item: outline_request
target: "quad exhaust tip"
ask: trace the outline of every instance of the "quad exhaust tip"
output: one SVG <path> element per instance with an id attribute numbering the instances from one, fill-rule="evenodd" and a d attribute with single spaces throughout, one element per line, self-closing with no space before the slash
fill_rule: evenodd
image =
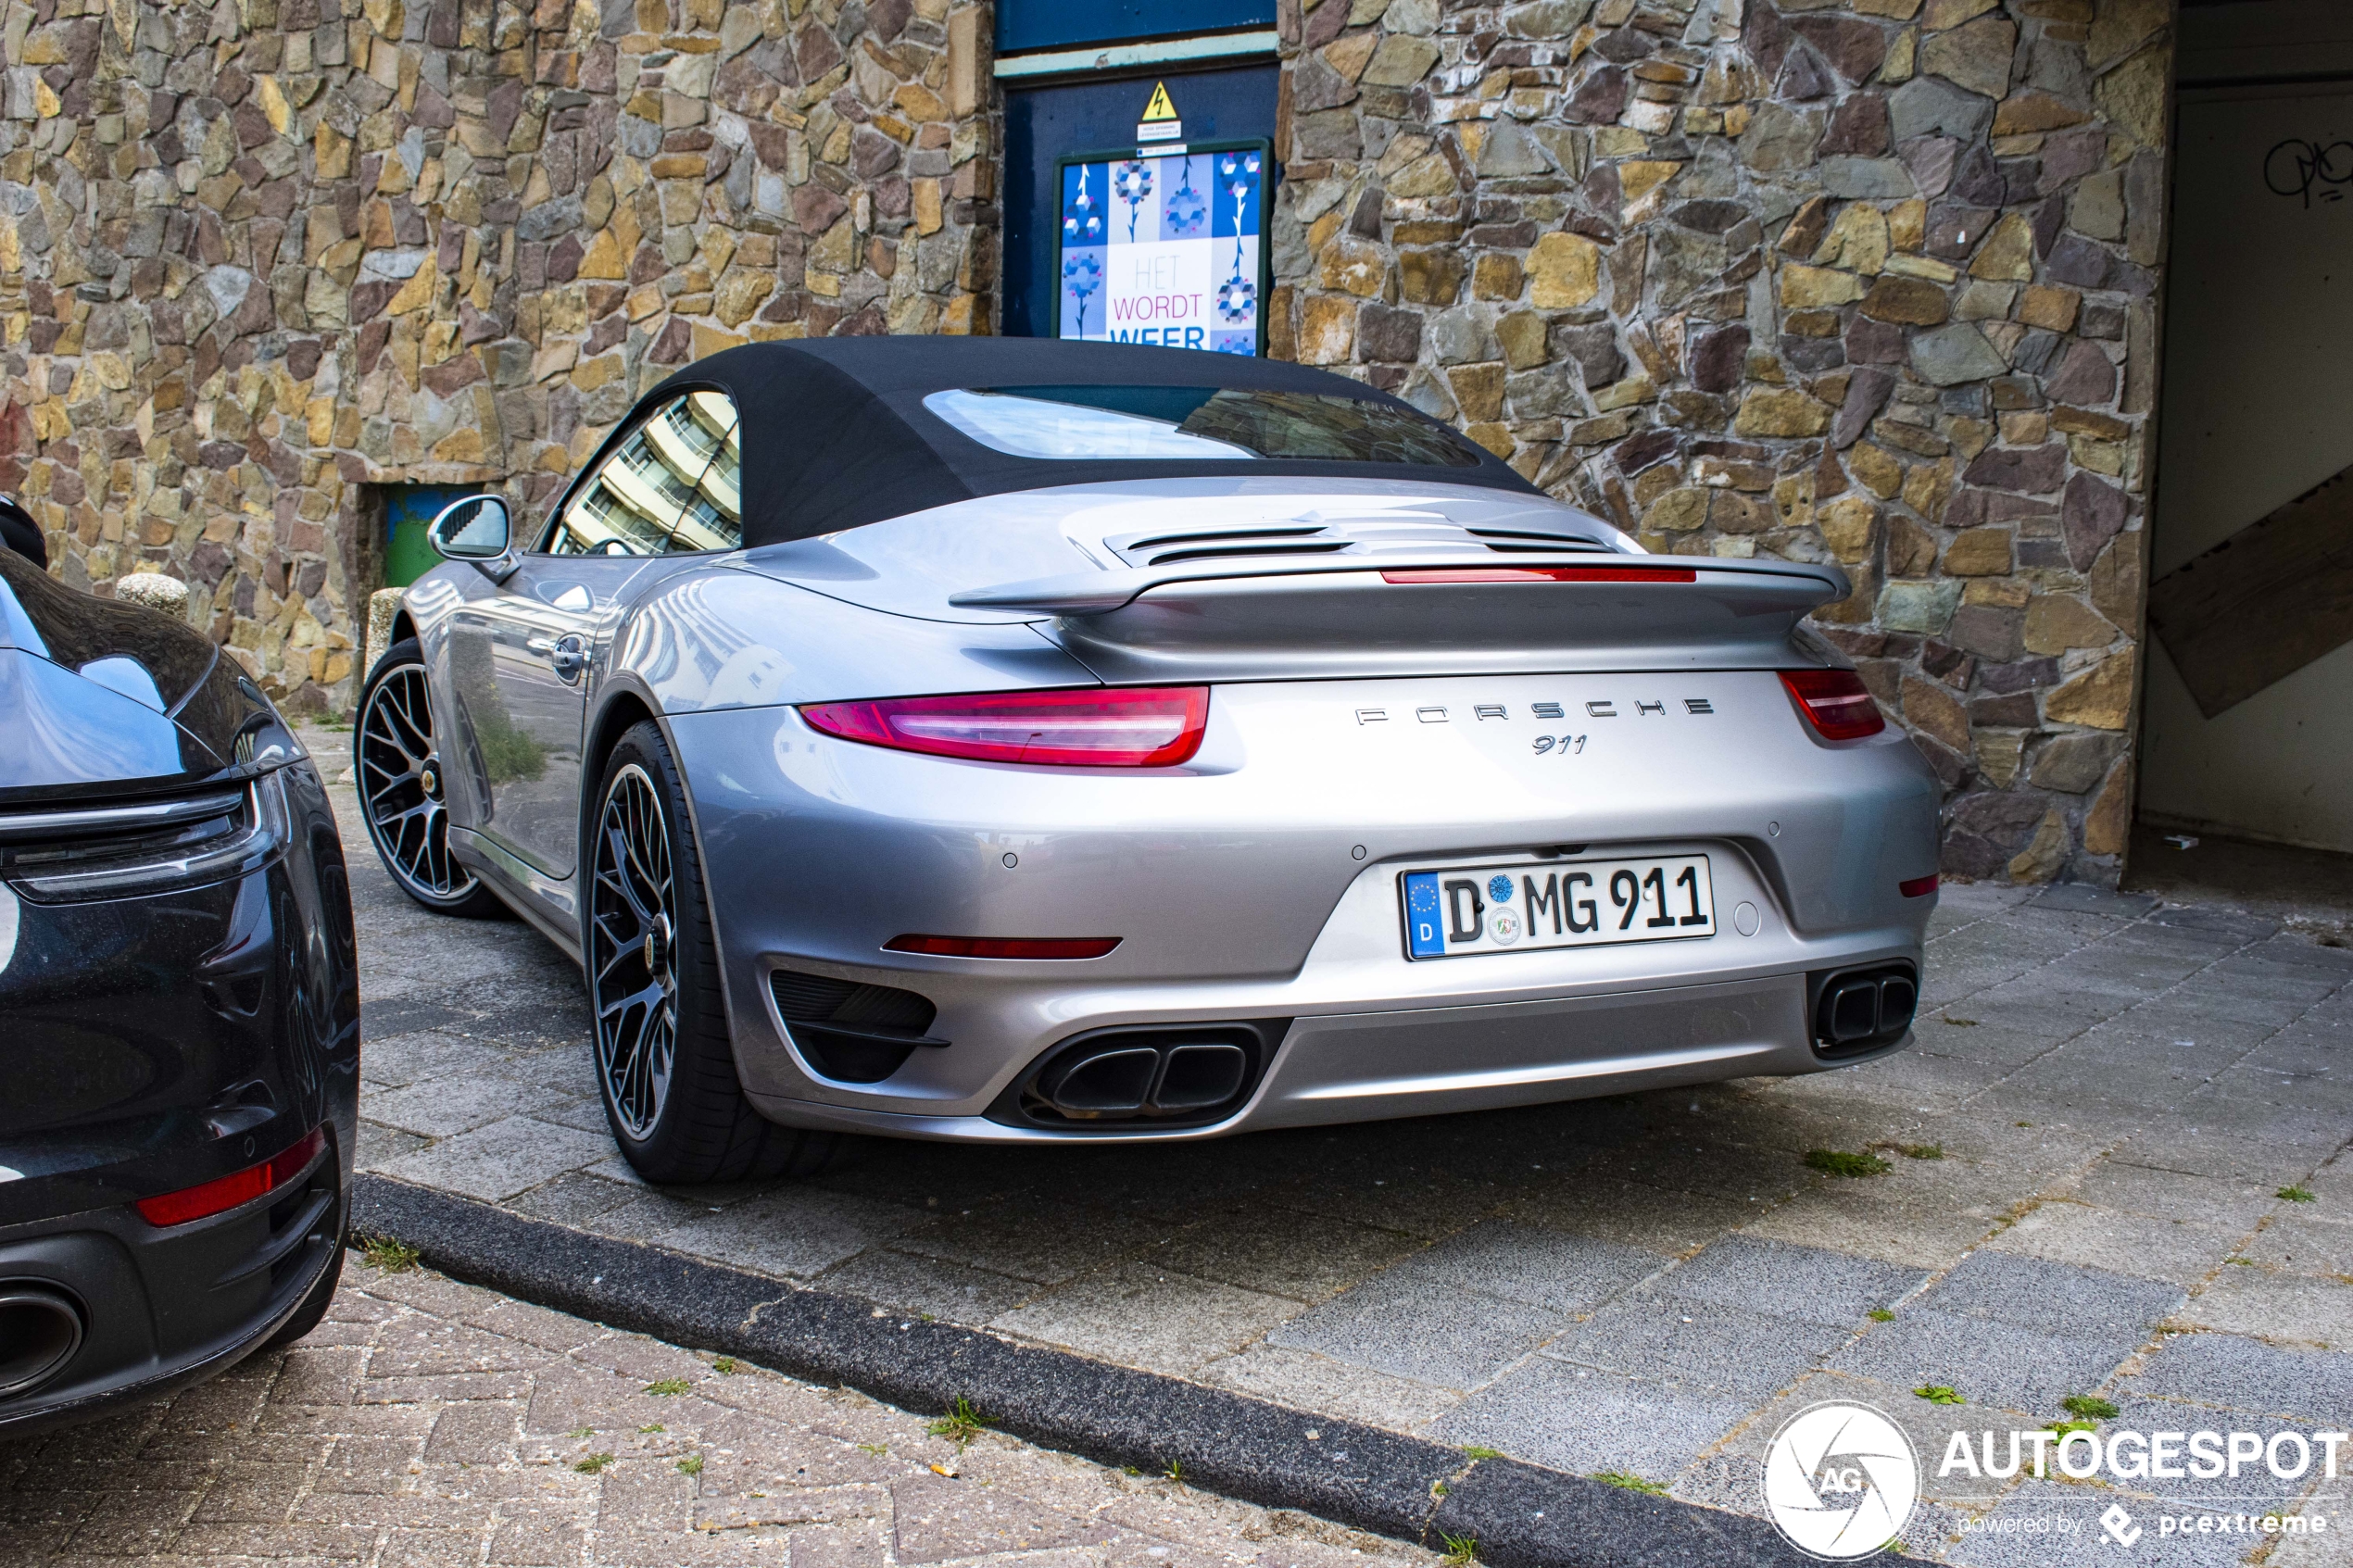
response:
<path id="1" fill-rule="evenodd" d="M 24 1393 L 43 1384 L 72 1360 L 84 1337 L 84 1318 L 80 1305 L 63 1291 L 37 1281 L 0 1281 L 0 1399 Z"/>
<path id="2" fill-rule="evenodd" d="M 1255 1089 L 1289 1020 L 1109 1029 L 1064 1042 L 988 1113 L 995 1120 L 1036 1126 L 1111 1130 L 1122 1123 L 1150 1123 L 1161 1126 L 1207 1124 L 1238 1111 Z"/>
<path id="3" fill-rule="evenodd" d="M 1816 1054 L 1828 1059 L 1862 1054 L 1898 1043 L 1911 1027 L 1919 1000 L 1918 974 L 1909 963 L 1890 963 L 1854 971 L 1833 972 L 1815 976 L 1814 1035 Z"/>

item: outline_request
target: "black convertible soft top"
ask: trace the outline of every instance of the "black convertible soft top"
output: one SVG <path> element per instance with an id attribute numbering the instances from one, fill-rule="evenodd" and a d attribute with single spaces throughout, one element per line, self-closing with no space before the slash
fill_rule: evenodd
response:
<path id="1" fill-rule="evenodd" d="M 1009 455 L 975 441 L 923 407 L 925 395 L 951 389 L 1047 387 L 1212 388 L 1348 397 L 1384 405 L 1425 419 L 1400 400 L 1344 377 L 1290 363 L 1181 349 L 1043 339 L 922 336 L 862 336 L 744 345 L 699 360 L 661 383 L 640 407 L 677 392 L 709 387 L 731 395 L 741 423 L 744 543 L 758 546 L 815 536 L 981 495 L 1097 482 L 1166 477 L 1309 475 L 1463 484 L 1539 494 L 1499 458 L 1467 442 L 1466 466 L 1272 458 L 1214 460 L 1034 458 Z"/>

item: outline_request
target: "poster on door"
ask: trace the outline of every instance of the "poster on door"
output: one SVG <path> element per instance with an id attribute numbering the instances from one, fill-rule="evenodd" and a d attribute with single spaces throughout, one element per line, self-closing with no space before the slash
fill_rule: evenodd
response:
<path id="1" fill-rule="evenodd" d="M 1262 217 L 1270 149 L 1264 141 L 1219 144 L 1140 147 L 1126 153 L 1076 155 L 1062 160 L 1058 264 L 1060 338 L 1159 345 L 1254 356 L 1264 353 L 1262 307 L 1267 287 Z"/>

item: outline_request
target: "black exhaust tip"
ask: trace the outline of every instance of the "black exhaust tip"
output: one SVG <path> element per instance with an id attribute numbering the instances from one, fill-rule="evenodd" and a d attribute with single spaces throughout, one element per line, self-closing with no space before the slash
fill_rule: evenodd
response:
<path id="1" fill-rule="evenodd" d="M 1057 1047 L 988 1110 L 988 1117 L 1003 1123 L 1072 1131 L 1113 1131 L 1140 1123 L 1167 1128 L 1208 1124 L 1236 1113 L 1253 1093 L 1290 1021 L 1260 1020 L 1230 1022 L 1115 1028 L 1084 1034 Z"/>
<path id="2" fill-rule="evenodd" d="M 1815 1053 L 1825 1060 L 1862 1055 L 1899 1042 L 1911 1026 L 1919 997 L 1917 974 L 1911 964 L 1899 962 L 1841 972 L 1823 972 L 1809 977 L 1814 994 L 1813 1024 Z"/>
<path id="3" fill-rule="evenodd" d="M 1141 1115 L 1161 1065 L 1161 1053 L 1148 1047 L 1114 1047 L 1095 1053 L 1076 1055 L 1055 1073 L 1051 1086 L 1040 1081 L 1041 1096 L 1065 1115 L 1083 1118 L 1109 1115 Z"/>
<path id="4" fill-rule="evenodd" d="M 1181 1113 L 1212 1108 L 1234 1099 L 1249 1073 L 1248 1053 L 1233 1044 L 1214 1042 L 1194 1042 L 1173 1047 L 1166 1052 L 1161 1078 L 1151 1098 L 1164 1110 Z"/>
<path id="5" fill-rule="evenodd" d="M 58 1288 L 31 1280 L 0 1281 L 0 1399 L 34 1389 L 62 1369 L 80 1348 L 84 1334 L 84 1319 L 79 1303 Z"/>

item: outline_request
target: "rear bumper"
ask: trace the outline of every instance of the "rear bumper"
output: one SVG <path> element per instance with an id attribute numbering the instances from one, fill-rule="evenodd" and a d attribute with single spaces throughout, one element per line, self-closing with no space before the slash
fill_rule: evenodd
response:
<path id="1" fill-rule="evenodd" d="M 762 1113 L 789 1123 L 923 1138 L 996 1143 L 1165 1141 L 1214 1137 L 1252 1131 L 1525 1106 L 1752 1076 L 1783 1076 L 1849 1066 L 1902 1049 L 1911 1035 L 1872 1052 L 1826 1060 L 1813 1047 L 1806 1007 L 1807 976 L 1800 972 L 1727 983 L 1495 1004 L 1345 1012 L 1293 1021 L 1257 1089 L 1238 1113 L 1210 1125 L 1173 1130 L 1126 1123 L 1078 1133 L 1015 1126 L 976 1115 L 925 1115 L 755 1096 Z"/>
<path id="2" fill-rule="evenodd" d="M 347 1186 L 332 1141 L 305 1175 L 270 1196 L 208 1219 L 164 1229 L 149 1225 L 127 1206 L 0 1229 L 0 1282 L 41 1286 L 80 1310 L 82 1343 L 57 1372 L 21 1395 L 0 1399 L 0 1436 L 94 1418 L 121 1405 L 157 1398 L 225 1370 L 268 1338 L 300 1305 L 341 1244 L 347 1214 Z"/>

